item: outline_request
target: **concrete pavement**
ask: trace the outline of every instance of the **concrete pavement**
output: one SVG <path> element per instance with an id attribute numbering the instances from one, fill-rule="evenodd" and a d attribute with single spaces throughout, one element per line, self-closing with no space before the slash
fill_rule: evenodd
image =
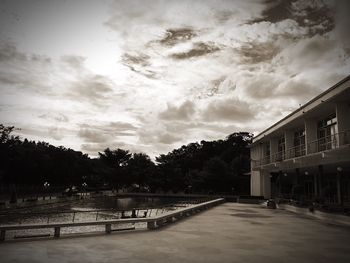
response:
<path id="1" fill-rule="evenodd" d="M 73 237 L 66 237 L 59 239 L 7 242 L 0 244 L 0 259 L 1 263 L 10 262 L 131 262 L 241 262 L 247 263 L 252 262 L 296 262 L 300 263 L 321 262 L 350 262 L 350 228 L 331 225 L 312 219 L 305 218 L 283 210 L 269 210 L 256 205 L 251 205 L 232 203 L 226 203 L 158 230 L 117 233 L 109 235 L 100 235 Z"/>

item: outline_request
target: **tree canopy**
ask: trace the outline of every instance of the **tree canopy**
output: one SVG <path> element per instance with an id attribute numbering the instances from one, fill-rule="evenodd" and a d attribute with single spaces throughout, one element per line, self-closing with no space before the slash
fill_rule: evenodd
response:
<path id="1" fill-rule="evenodd" d="M 102 152 L 98 152 L 99 156 L 93 159 L 82 153 L 62 146 L 57 147 L 45 142 L 30 141 L 13 135 L 14 127 L 7 127 L 0 124 L 0 183 L 3 187 L 10 185 L 42 187 L 43 183 L 49 181 L 50 185 L 58 187 L 79 186 L 84 182 L 90 187 L 98 189 L 102 187 L 117 188 L 128 188 L 141 191 L 163 191 L 201 193 L 230 193 L 234 192 L 245 194 L 249 193 L 249 178 L 243 175 L 250 171 L 250 152 L 248 147 L 251 142 L 252 134 L 245 132 L 233 133 L 222 140 L 197 142 L 182 146 L 168 153 L 157 156 L 154 163 L 149 156 L 143 153 L 132 153 L 124 149 L 113 149 L 107 148 Z"/>

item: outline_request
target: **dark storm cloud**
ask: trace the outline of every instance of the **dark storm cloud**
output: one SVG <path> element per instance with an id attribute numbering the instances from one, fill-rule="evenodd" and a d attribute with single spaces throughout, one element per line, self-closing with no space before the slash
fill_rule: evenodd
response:
<path id="1" fill-rule="evenodd" d="M 346 0 L 338 0 L 336 3 L 336 11 L 337 9 L 336 18 L 336 25 L 335 32 L 337 36 L 338 40 L 338 42 L 342 44 L 349 57 L 350 55 L 350 36 L 349 32 L 350 24 L 350 18 L 349 14 L 350 6 L 350 1 Z"/>
<path id="2" fill-rule="evenodd" d="M 86 101 L 94 105 L 99 107 L 103 107 L 107 106 L 106 103 L 109 99 L 108 95 L 113 91 L 113 85 L 109 79 L 103 76 L 99 75 L 92 75 L 90 76 L 86 76 L 72 83 L 71 87 L 64 97 L 76 101 L 82 101 L 80 100 Z"/>
<path id="3" fill-rule="evenodd" d="M 14 43 L 5 42 L 1 42 L 3 43 L 0 43 L 0 63 L 12 62 L 13 63 L 52 63 L 51 58 L 48 57 L 43 55 L 33 54 L 27 54 L 23 52 L 19 51 Z"/>
<path id="4" fill-rule="evenodd" d="M 109 135 L 99 132 L 101 131 L 96 131 L 91 129 L 85 128 L 81 129 L 80 129 L 78 133 L 78 136 L 84 140 L 84 141 L 94 143 L 102 143 L 109 141 Z"/>
<path id="5" fill-rule="evenodd" d="M 25 53 L 18 50 L 15 44 L 7 42 L 5 42 L 0 44 L 0 83 L 3 84 L 1 88 L 11 90 L 13 93 L 15 89 L 19 89 L 38 94 L 51 95 L 51 88 L 44 80 L 47 76 L 47 70 L 52 67 L 52 59 L 43 55 Z"/>
<path id="6" fill-rule="evenodd" d="M 197 34 L 192 28 L 179 28 L 175 29 L 167 29 L 165 35 L 159 42 L 163 45 L 169 46 L 173 46 L 179 43 L 186 42 L 190 40 L 194 37 L 198 35 Z"/>
<path id="7" fill-rule="evenodd" d="M 102 143 L 113 142 L 117 138 L 121 136 L 130 136 L 134 135 L 137 128 L 133 125 L 129 123 L 123 122 L 111 122 L 107 123 L 102 123 L 97 125 L 87 124 L 81 124 L 79 132 L 78 131 L 78 136 L 86 142 L 93 143 Z"/>
<path id="8" fill-rule="evenodd" d="M 177 136 L 173 134 L 167 133 L 163 133 L 158 136 L 158 142 L 164 144 L 172 144 L 176 142 L 181 141 L 182 138 L 179 136 Z"/>
<path id="9" fill-rule="evenodd" d="M 177 107 L 173 105 L 169 104 L 167 105 L 167 109 L 159 114 L 159 118 L 165 120 L 186 120 L 190 119 L 195 112 L 195 110 L 193 102 L 189 101 L 185 101 L 184 103 Z"/>
<path id="10" fill-rule="evenodd" d="M 203 131 L 209 131 L 211 132 L 227 134 L 235 130 L 237 130 L 237 126 L 232 124 L 219 123 L 215 123 L 215 124 L 209 122 L 203 121 L 191 121 L 187 122 L 169 122 L 165 123 L 166 130 L 171 134 L 180 134 L 197 133 Z"/>
<path id="11" fill-rule="evenodd" d="M 49 127 L 48 130 L 48 136 L 53 139 L 56 140 L 62 140 L 64 138 L 65 134 L 65 133 L 61 128 L 57 127 Z"/>
<path id="12" fill-rule="evenodd" d="M 262 74 L 255 77 L 252 77 L 245 81 L 243 85 L 244 85 L 244 90 L 247 95 L 255 99 L 259 99 L 268 98 L 275 95 L 276 89 L 280 83 L 280 80 L 275 78 L 271 75 L 266 74 Z"/>
<path id="13" fill-rule="evenodd" d="M 249 80 L 245 82 L 245 90 L 246 94 L 252 98 L 257 99 L 265 99 L 269 100 L 272 98 L 276 99 L 277 98 L 281 99 L 283 98 L 287 98 L 291 100 L 295 99 L 299 101 L 301 99 L 307 97 L 311 98 L 320 92 L 319 88 L 308 83 L 308 81 L 303 79 L 296 79 L 292 77 L 288 79 L 279 79 L 273 75 L 267 75 L 262 75 L 255 77 L 253 77 Z"/>
<path id="14" fill-rule="evenodd" d="M 152 145 L 158 145 L 156 144 L 165 145 L 171 145 L 182 140 L 184 135 L 185 135 L 185 131 L 169 132 L 165 130 L 164 131 L 164 127 L 161 129 L 139 129 L 138 134 L 139 140 L 141 144 Z M 181 136 L 179 135 L 181 132 Z"/>
<path id="15" fill-rule="evenodd" d="M 254 117 L 254 112 L 250 108 L 250 104 L 245 102 L 230 98 L 226 99 L 215 100 L 209 104 L 206 109 L 203 113 L 203 119 L 207 121 L 226 121 L 243 122 L 247 122 L 251 121 Z"/>
<path id="16" fill-rule="evenodd" d="M 241 62 L 243 63 L 250 64 L 254 64 L 262 62 L 269 62 L 280 50 L 280 48 L 276 46 L 273 42 L 262 43 L 256 42 L 251 42 L 243 45 L 239 48 L 237 50 L 241 57 Z"/>
<path id="17" fill-rule="evenodd" d="M 266 0 L 266 9 L 262 13 L 262 18 L 259 18 L 252 21 L 249 23 L 257 23 L 265 21 L 275 23 L 288 19 L 294 20 L 302 27 L 308 28 L 308 35 L 311 36 L 318 34 L 323 34 L 333 30 L 335 25 L 334 18 L 334 12 L 333 8 L 325 3 L 325 1 L 319 0 L 320 1 L 306 0 L 280 0 L 276 1 L 272 0 Z"/>
<path id="18" fill-rule="evenodd" d="M 122 60 L 123 64 L 128 65 L 135 65 L 148 66 L 150 65 L 149 61 L 148 61 L 150 57 L 147 55 L 142 53 L 133 55 L 128 53 L 127 53 L 122 56 Z"/>
<path id="19" fill-rule="evenodd" d="M 13 61 L 23 61 L 27 60 L 27 56 L 23 53 L 19 52 L 14 44 L 6 43 L 0 43 L 0 62 Z"/>
<path id="20" fill-rule="evenodd" d="M 72 55 L 68 56 L 62 56 L 61 58 L 62 62 L 66 63 L 67 64 L 71 67 L 75 69 L 82 69 L 84 67 L 84 63 L 86 59 L 85 57 L 79 56 Z"/>
<path id="21" fill-rule="evenodd" d="M 157 73 L 155 71 L 151 70 L 150 56 L 146 55 L 147 54 L 141 53 L 130 52 L 122 55 L 122 64 L 126 66 L 131 70 L 148 78 L 153 79 L 157 79 L 158 77 Z"/>
<path id="22" fill-rule="evenodd" d="M 42 114 L 38 116 L 39 118 L 47 120 L 52 120 L 58 122 L 69 122 L 69 118 L 64 114 L 63 113 L 53 114 L 45 113 L 47 114 Z"/>
<path id="23" fill-rule="evenodd" d="M 237 11 L 225 10 L 219 10 L 221 11 L 217 11 L 216 18 L 220 23 L 224 23 L 231 19 L 236 13 L 237 15 Z"/>
<path id="24" fill-rule="evenodd" d="M 98 156 L 98 152 L 102 152 L 103 151 L 107 148 L 111 148 L 113 149 L 115 148 L 130 149 L 129 145 L 126 144 L 122 142 L 112 142 L 114 143 L 108 142 L 102 142 L 100 143 L 87 143 L 81 144 L 81 150 L 88 154 L 92 156 Z"/>
<path id="25" fill-rule="evenodd" d="M 27 125 L 23 124 L 25 125 L 21 125 L 19 131 L 17 132 L 21 137 L 23 134 L 23 138 L 32 137 L 34 136 L 40 138 L 48 138 L 53 139 L 59 141 L 65 138 L 67 135 L 72 133 L 72 130 L 68 129 L 67 128 L 54 125 L 35 125 L 31 124 Z"/>
<path id="26" fill-rule="evenodd" d="M 170 57 L 176 59 L 180 60 L 203 56 L 209 54 L 216 52 L 220 50 L 221 49 L 214 44 L 215 43 L 210 42 L 206 43 L 202 42 L 196 42 L 198 43 L 194 43 L 192 48 L 189 51 L 171 54 Z"/>

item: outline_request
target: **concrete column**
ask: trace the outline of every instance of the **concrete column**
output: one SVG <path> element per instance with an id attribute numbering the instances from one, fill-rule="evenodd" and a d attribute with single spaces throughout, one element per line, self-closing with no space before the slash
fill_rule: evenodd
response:
<path id="1" fill-rule="evenodd" d="M 349 102 L 337 102 L 336 107 L 336 114 L 338 127 L 338 131 L 341 132 L 346 130 L 350 130 L 350 117 L 349 119 L 350 106 Z"/>
<path id="2" fill-rule="evenodd" d="M 285 136 L 286 152 L 286 158 L 293 158 L 294 156 L 293 152 L 291 152 L 291 148 L 295 147 L 294 146 L 294 135 L 292 130 L 289 130 L 285 131 Z"/>
<path id="3" fill-rule="evenodd" d="M 342 102 L 338 102 L 336 105 L 337 127 L 338 125 L 339 141 L 340 145 L 344 145 L 345 144 L 350 143 L 350 120 L 349 116 L 350 108 L 350 104 L 348 103 Z M 346 135 L 345 131 L 348 131 Z"/>
<path id="4" fill-rule="evenodd" d="M 262 165 L 258 162 L 263 158 L 262 149 L 262 144 L 257 144 L 252 147 L 251 148 L 251 152 L 250 150 L 251 156 L 251 167 L 254 168 L 260 165 Z"/>
<path id="5" fill-rule="evenodd" d="M 5 241 L 6 233 L 6 231 L 5 230 L 1 230 L 0 235 L 0 241 Z"/>
<path id="6" fill-rule="evenodd" d="M 261 170 L 257 171 L 252 171 L 251 174 L 251 195 L 254 196 L 264 196 L 264 198 L 271 198 L 271 182 L 269 174 L 263 171 L 264 170 Z"/>
<path id="7" fill-rule="evenodd" d="M 54 236 L 55 238 L 59 238 L 60 236 L 60 227 L 55 227 L 54 230 Z"/>
<path id="8" fill-rule="evenodd" d="M 261 196 L 262 194 L 260 189 L 261 181 L 261 172 L 259 171 L 251 171 L 251 195 L 254 196 Z"/>
<path id="9" fill-rule="evenodd" d="M 106 224 L 105 227 L 105 232 L 108 234 L 112 233 L 111 232 L 111 224 Z"/>
<path id="10" fill-rule="evenodd" d="M 261 176 L 262 181 L 261 188 L 262 195 L 267 199 L 271 198 L 271 179 L 269 173 L 262 173 Z"/>
<path id="11" fill-rule="evenodd" d="M 309 154 L 314 153 L 318 151 L 318 148 L 316 143 L 311 143 L 317 140 L 317 121 L 314 119 L 306 119 L 305 122 L 305 133 L 306 149 L 306 153 Z"/>

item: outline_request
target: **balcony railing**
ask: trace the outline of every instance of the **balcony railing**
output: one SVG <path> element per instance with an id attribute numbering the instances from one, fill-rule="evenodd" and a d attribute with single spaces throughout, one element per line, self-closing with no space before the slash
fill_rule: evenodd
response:
<path id="1" fill-rule="evenodd" d="M 310 154 L 324 151 L 338 148 L 341 146 L 345 145 L 350 144 L 350 130 L 339 133 L 321 138 L 312 142 L 308 144 L 308 154 Z"/>
<path id="2" fill-rule="evenodd" d="M 318 139 L 307 144 L 307 145 L 303 144 L 290 148 L 285 151 L 278 152 L 270 156 L 267 156 L 259 160 L 253 162 L 253 166 L 258 166 L 265 165 L 270 163 L 279 162 L 284 160 L 303 156 L 311 154 L 325 151 L 338 148 L 342 146 L 350 144 L 350 130 L 346 130 L 346 131 L 336 134 Z"/>

